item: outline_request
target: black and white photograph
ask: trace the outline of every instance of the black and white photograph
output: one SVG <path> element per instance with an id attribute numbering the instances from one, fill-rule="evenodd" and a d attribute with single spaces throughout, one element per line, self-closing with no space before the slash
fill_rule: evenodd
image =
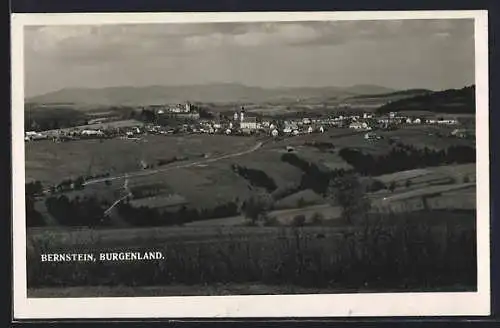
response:
<path id="1" fill-rule="evenodd" d="M 487 13 L 483 11 L 421 12 L 137 14 L 19 14 L 12 17 L 12 121 L 13 151 L 14 313 L 23 318 L 122 317 L 278 317 L 421 315 L 488 315 L 490 310 L 489 243 L 489 190 Z"/>

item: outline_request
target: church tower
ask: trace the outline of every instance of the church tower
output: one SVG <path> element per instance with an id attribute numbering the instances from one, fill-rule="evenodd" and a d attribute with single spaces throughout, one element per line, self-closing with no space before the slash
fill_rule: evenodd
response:
<path id="1" fill-rule="evenodd" d="M 244 107 L 241 107 L 240 116 L 240 122 L 243 122 L 244 120 L 244 113 L 245 115 Z"/>

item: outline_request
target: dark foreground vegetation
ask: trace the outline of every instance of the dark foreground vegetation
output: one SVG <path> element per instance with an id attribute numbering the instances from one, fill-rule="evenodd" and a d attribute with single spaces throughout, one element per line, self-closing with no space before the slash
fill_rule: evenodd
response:
<path id="1" fill-rule="evenodd" d="M 41 237 L 31 239 L 28 249 L 28 288 L 83 286 L 158 286 L 255 283 L 273 286 L 277 285 L 332 289 L 343 291 L 369 291 L 476 290 L 476 259 L 475 212 L 421 212 L 402 215 L 390 214 L 372 215 L 362 222 L 343 226 L 303 227 L 275 227 L 272 233 L 264 235 L 258 233 L 262 227 L 247 227 L 247 233 L 238 235 L 227 232 L 223 233 L 215 231 L 210 235 L 203 234 L 195 237 L 167 240 L 147 239 L 129 250 L 161 250 L 166 259 L 143 262 L 40 262 L 40 254 L 69 251 L 78 248 L 80 252 L 91 252 L 123 250 L 105 240 L 96 239 L 77 247 L 67 240 L 55 240 L 49 230 Z"/>

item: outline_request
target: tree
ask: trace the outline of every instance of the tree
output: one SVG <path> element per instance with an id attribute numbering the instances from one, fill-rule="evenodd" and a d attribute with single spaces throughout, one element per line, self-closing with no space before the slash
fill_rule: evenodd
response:
<path id="1" fill-rule="evenodd" d="M 306 217 L 304 215 L 300 214 L 298 215 L 297 215 L 293 218 L 292 225 L 296 227 L 301 227 L 305 225 Z"/>
<path id="2" fill-rule="evenodd" d="M 383 189 L 386 189 L 386 187 L 384 183 L 382 181 L 378 180 L 373 180 L 371 184 L 367 186 L 367 191 L 372 192 L 376 192 Z"/>
<path id="3" fill-rule="evenodd" d="M 253 223 L 257 222 L 262 216 L 266 214 L 269 210 L 272 204 L 272 200 L 267 197 L 263 195 L 253 195 L 243 203 L 242 210 L 245 216 L 250 219 Z"/>
<path id="4" fill-rule="evenodd" d="M 324 217 L 322 213 L 316 212 L 315 212 L 311 218 L 311 223 L 314 224 L 320 224 L 324 221 Z"/>
<path id="5" fill-rule="evenodd" d="M 331 181 L 329 185 L 328 195 L 333 202 L 342 207 L 342 218 L 348 223 L 354 223 L 357 221 L 361 220 L 365 217 L 371 206 L 371 202 L 366 196 L 365 191 L 356 174 L 348 174 L 341 177 L 336 178 Z"/>
<path id="6" fill-rule="evenodd" d="M 302 208 L 306 206 L 307 205 L 305 199 L 302 197 L 300 197 L 297 202 L 297 206 L 298 208 Z"/>
<path id="7" fill-rule="evenodd" d="M 78 190 L 84 189 L 84 183 L 85 181 L 83 177 L 81 176 L 76 179 L 75 178 L 74 184 L 74 188 Z"/>
<path id="8" fill-rule="evenodd" d="M 394 191 L 396 187 L 396 185 L 395 181 L 392 181 L 389 186 L 389 190 L 392 192 L 394 192 Z"/>

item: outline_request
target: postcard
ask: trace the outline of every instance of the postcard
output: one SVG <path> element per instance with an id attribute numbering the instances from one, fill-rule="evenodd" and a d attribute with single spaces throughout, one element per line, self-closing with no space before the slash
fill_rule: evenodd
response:
<path id="1" fill-rule="evenodd" d="M 14 315 L 16 319 L 159 318 L 277 318 L 421 316 L 484 316 L 490 314 L 488 35 L 488 11 L 355 11 L 347 12 L 149 13 L 12 14 L 12 109 L 14 289 Z"/>

